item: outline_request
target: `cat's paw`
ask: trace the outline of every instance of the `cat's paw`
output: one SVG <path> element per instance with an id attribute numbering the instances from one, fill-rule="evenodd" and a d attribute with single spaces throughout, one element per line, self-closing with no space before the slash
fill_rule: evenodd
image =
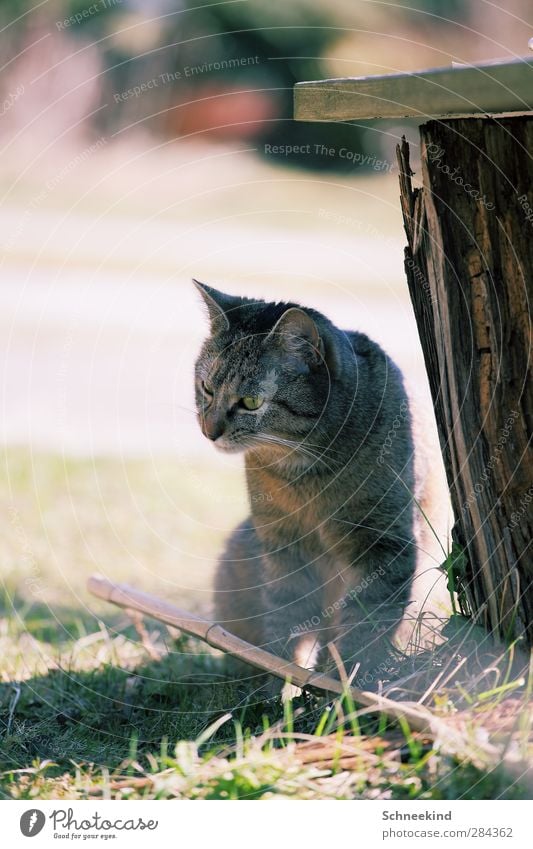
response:
<path id="1" fill-rule="evenodd" d="M 286 682 L 283 686 L 281 693 L 281 698 L 283 703 L 289 702 L 293 699 L 297 698 L 302 695 L 302 689 L 299 687 L 290 683 L 291 682 Z"/>
<path id="2" fill-rule="evenodd" d="M 286 703 L 291 701 L 302 695 L 302 689 L 299 687 L 288 682 L 282 685 L 279 679 L 272 677 L 270 681 L 262 688 L 262 692 L 268 701 L 280 698 L 282 703 Z"/>

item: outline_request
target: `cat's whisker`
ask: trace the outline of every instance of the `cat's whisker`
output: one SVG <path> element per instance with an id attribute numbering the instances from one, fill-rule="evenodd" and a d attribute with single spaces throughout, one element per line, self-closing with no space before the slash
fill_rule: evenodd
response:
<path id="1" fill-rule="evenodd" d="M 260 441 L 267 442 L 291 449 L 296 453 L 300 452 L 317 462 L 323 463 L 328 469 L 334 473 L 334 471 L 322 454 L 317 453 L 311 449 L 304 443 L 286 439 L 281 437 L 277 437 L 267 434 L 260 433 L 256 436 Z M 334 458 L 328 458 L 334 463 L 339 463 L 339 461 Z"/>
<path id="2" fill-rule="evenodd" d="M 336 453 L 341 453 L 335 450 L 337 449 L 332 449 L 331 446 L 323 446 L 313 443 L 308 442 L 305 437 L 300 440 L 296 440 L 290 439 L 286 437 L 274 437 L 277 439 L 283 439 L 284 443 L 296 447 L 304 446 L 312 449 L 315 448 L 324 454 L 333 451 Z"/>
<path id="3" fill-rule="evenodd" d="M 170 400 L 162 400 L 154 402 L 154 406 L 163 406 L 167 408 L 171 408 L 175 410 L 183 411 L 189 413 L 194 416 L 198 415 L 197 414 L 197 410 L 187 407 L 183 405 L 176 404 Z"/>
<path id="4" fill-rule="evenodd" d="M 312 449 L 314 448 L 318 449 L 321 453 L 329 455 L 331 453 L 338 454 L 339 456 L 343 456 L 343 452 L 340 451 L 331 447 L 331 444 L 324 446 L 308 442 L 305 438 L 300 441 L 287 440 L 295 445 L 304 445 Z"/>
<path id="5" fill-rule="evenodd" d="M 152 402 L 153 406 L 158 406 L 171 407 L 175 409 L 183 410 L 191 413 L 195 415 L 197 411 L 195 409 L 187 407 L 183 405 L 177 404 L 171 400 L 156 400 Z"/>
<path id="6" fill-rule="evenodd" d="M 302 450 L 318 459 L 322 459 L 326 456 L 328 456 L 328 450 L 319 446 L 315 446 L 305 441 L 300 442 L 293 440 L 284 439 L 284 443 L 288 447 L 292 447 L 296 450 Z M 334 462 L 339 462 L 334 458 L 327 458 L 330 459 Z"/>

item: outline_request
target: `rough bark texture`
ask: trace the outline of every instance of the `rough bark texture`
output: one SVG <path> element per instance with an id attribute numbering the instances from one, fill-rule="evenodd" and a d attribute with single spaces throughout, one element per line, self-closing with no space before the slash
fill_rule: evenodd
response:
<path id="1" fill-rule="evenodd" d="M 413 189 L 406 140 L 398 150 L 402 207 L 408 242 L 405 255 L 405 267 L 431 387 L 456 522 L 453 536 L 466 553 L 466 562 L 457 560 L 460 597 L 464 605 L 491 630 L 509 638 L 524 636 L 533 645 L 533 560 L 530 547 L 533 529 L 533 481 L 530 437 L 533 412 L 531 373 L 531 306 L 533 302 L 533 116 L 497 120 L 471 118 L 428 123 L 421 127 L 422 189 Z"/>

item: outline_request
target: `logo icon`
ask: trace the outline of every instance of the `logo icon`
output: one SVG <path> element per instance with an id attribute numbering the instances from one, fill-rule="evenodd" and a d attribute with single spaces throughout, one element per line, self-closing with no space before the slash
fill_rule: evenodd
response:
<path id="1" fill-rule="evenodd" d="M 23 835 L 27 837 L 33 837 L 40 833 L 45 824 L 46 818 L 44 813 L 37 809 L 30 809 L 23 813 L 20 819 L 20 829 Z"/>

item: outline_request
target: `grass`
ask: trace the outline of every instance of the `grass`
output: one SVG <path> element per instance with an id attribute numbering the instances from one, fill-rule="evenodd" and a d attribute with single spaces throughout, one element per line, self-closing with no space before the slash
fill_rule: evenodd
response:
<path id="1" fill-rule="evenodd" d="M 515 675 L 510 649 L 496 664 L 477 654 L 478 671 L 446 684 L 448 667 L 462 663 L 466 642 L 460 627 L 452 627 L 447 652 L 433 656 L 429 666 L 410 658 L 391 687 L 405 699 L 429 690 L 427 704 L 447 721 L 466 729 L 464 750 L 439 747 L 404 724 L 392 726 L 383 718 L 359 712 L 347 697 L 331 701 L 305 694 L 291 704 L 264 700 L 253 681 L 238 684 L 226 678 L 220 654 L 153 621 L 133 621 L 127 613 L 90 598 L 84 588 L 87 575 L 97 570 L 165 595 L 198 610 L 208 610 L 210 572 L 201 556 L 213 559 L 226 531 L 222 524 L 206 541 L 201 525 L 192 523 L 176 506 L 186 501 L 191 513 L 209 508 L 168 462 L 101 460 L 82 461 L 10 451 L 7 455 L 0 497 L 5 524 L 0 553 L 2 592 L 0 600 L 0 792 L 3 798 L 66 798 L 321 799 L 386 798 L 390 799 L 525 798 L 531 785 L 521 774 L 530 755 L 529 679 Z M 500 750 L 513 754 L 511 767 L 485 755 L 477 728 L 489 716 L 495 723 Z M 238 497 L 240 482 L 228 472 L 223 486 L 236 497 L 220 509 L 232 523 L 244 507 Z"/>
<path id="2" fill-rule="evenodd" d="M 184 639 L 158 638 L 151 646 L 162 653 L 159 660 L 150 660 L 132 628 L 120 623 L 98 629 L 58 648 L 45 640 L 42 611 L 35 610 L 36 618 L 29 616 L 30 633 L 14 626 L 2 639 L 11 645 L 12 662 L 31 651 L 50 656 L 49 672 L 2 686 L 2 755 L 0 787 L 4 798 L 190 798 L 194 799 L 339 798 L 445 799 L 450 798 L 525 798 L 526 790 L 512 781 L 504 769 L 487 770 L 434 751 L 426 741 L 406 727 L 390 729 L 376 719 L 361 718 L 357 727 L 343 713 L 342 699 L 329 706 L 310 696 L 299 699 L 296 704 L 283 708 L 277 700 L 267 704 L 247 689 L 224 681 L 219 657 L 203 653 Z M 301 751 L 313 738 L 323 744 L 307 762 Z"/>

